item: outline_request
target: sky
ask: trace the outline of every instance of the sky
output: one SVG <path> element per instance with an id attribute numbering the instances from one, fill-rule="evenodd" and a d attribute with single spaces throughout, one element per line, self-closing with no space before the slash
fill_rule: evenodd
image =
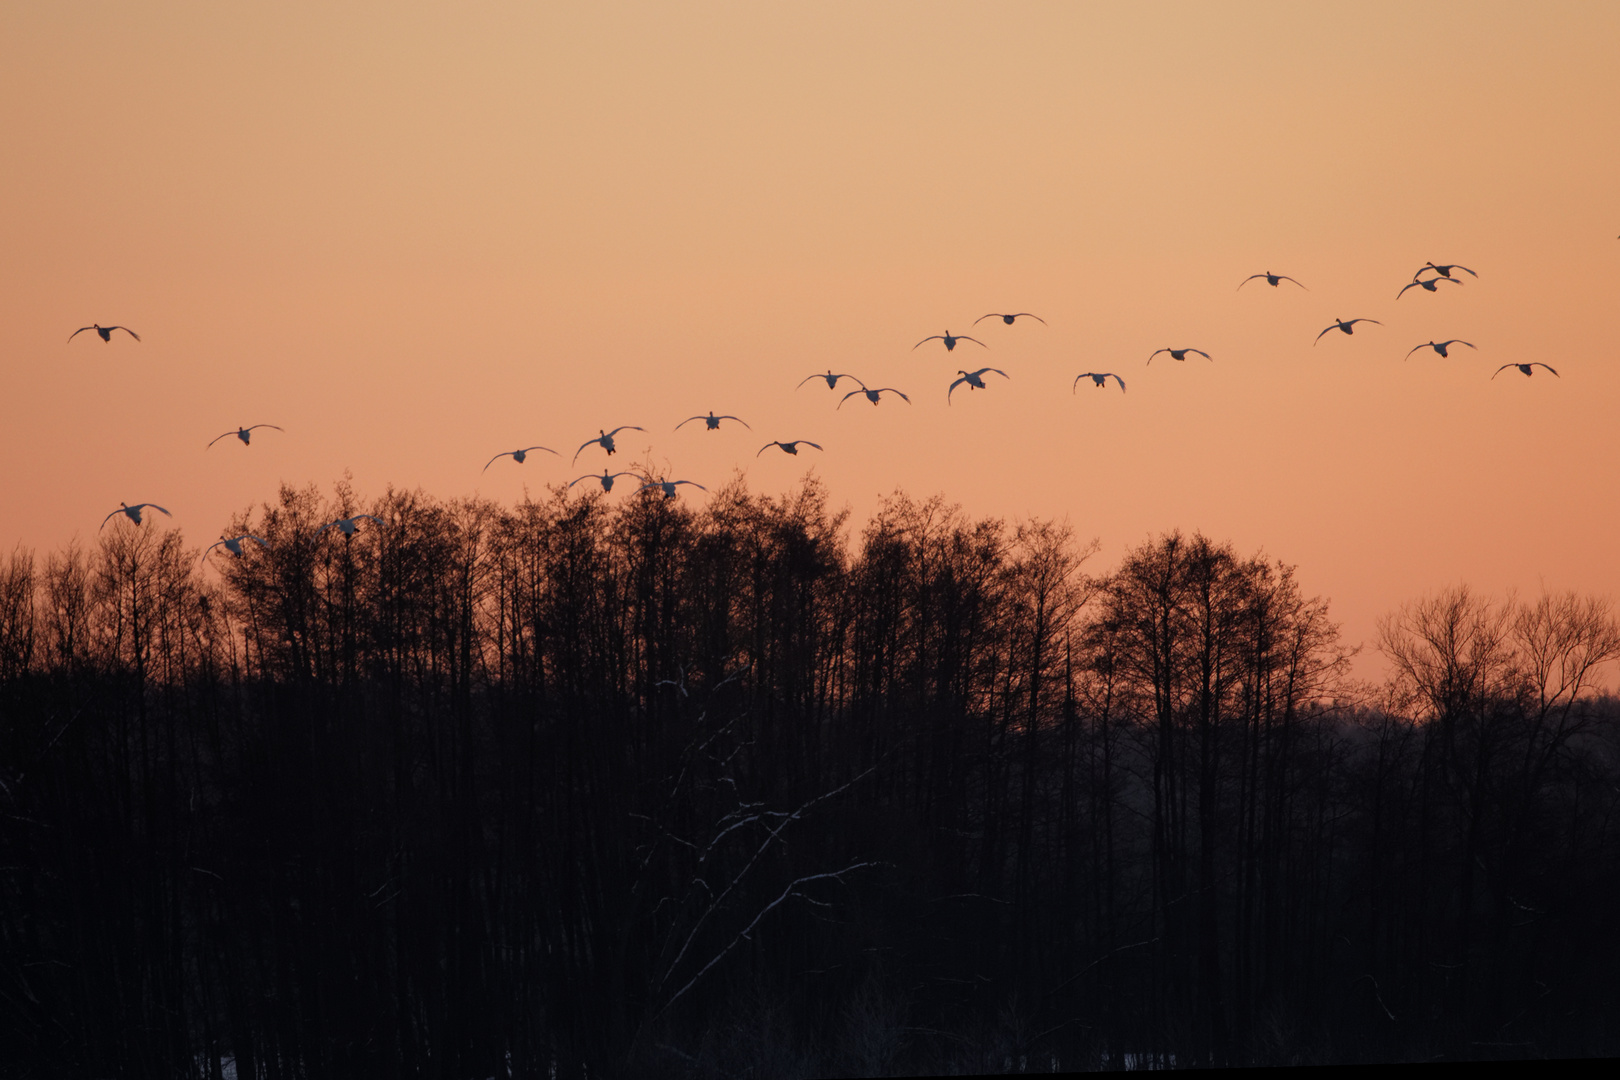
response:
<path id="1" fill-rule="evenodd" d="M 347 474 L 363 500 L 393 487 L 515 503 L 610 463 L 719 487 L 740 473 L 754 492 L 783 493 L 813 471 L 857 530 L 887 494 L 942 495 L 976 517 L 1058 520 L 1100 548 L 1086 569 L 1103 573 L 1131 548 L 1176 528 L 1294 565 L 1306 594 L 1327 597 L 1364 674 L 1375 675 L 1377 620 L 1406 602 L 1460 582 L 1493 596 L 1572 590 L 1620 599 L 1620 380 L 1613 324 L 1620 273 L 1620 6 L 1601 3 L 835 3 L 59 3 L 0 6 L 0 455 L 0 552 L 88 542 L 118 503 L 157 502 L 198 548 L 288 484 L 330 489 Z M 803 377 L 828 370 L 907 392 L 876 407 Z M 1397 294 L 1428 261 L 1469 266 L 1461 285 Z M 985 364 L 1007 372 L 980 391 L 949 384 Z M 744 419 L 715 431 L 677 421 L 710 411 Z M 73 329 L 95 322 L 133 327 L 107 344 Z M 585 439 L 628 424 L 612 460 Z M 492 454 L 538 443 L 562 453 L 494 462 Z M 794 438 L 822 444 L 793 458 L 761 444 Z M 1117 372 L 1105 390 L 1072 381 L 1085 371 Z M 1243 278 L 1270 270 L 1299 280 L 1275 288 Z M 215 435 L 261 422 L 250 446 Z M 1047 322 L 984 320 L 985 312 L 1028 312 Z M 1341 317 L 1380 320 L 1320 338 Z M 948 353 L 930 334 L 977 336 Z M 1412 346 L 1453 338 L 1448 358 Z M 1179 364 L 1156 348 L 1204 349 Z"/>

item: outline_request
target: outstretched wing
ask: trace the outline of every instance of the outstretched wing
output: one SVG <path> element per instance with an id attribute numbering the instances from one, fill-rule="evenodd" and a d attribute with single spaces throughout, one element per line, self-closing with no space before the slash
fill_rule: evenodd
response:
<path id="1" fill-rule="evenodd" d="M 933 340 L 937 339 L 944 340 L 944 335 L 932 335 L 923 339 L 913 346 L 914 349 L 929 340 Z"/>
<path id="2" fill-rule="evenodd" d="M 209 443 L 205 449 L 209 448 L 222 439 L 231 436 L 236 435 L 237 431 L 228 431 L 217 437 Z"/>
<path id="3" fill-rule="evenodd" d="M 115 329 L 122 329 L 137 341 L 141 340 L 138 334 L 126 327 L 120 326 L 113 326 L 113 327 L 106 328 L 110 330 Z"/>
<path id="4" fill-rule="evenodd" d="M 724 415 L 717 418 L 718 419 L 731 419 L 737 422 L 744 424 L 745 428 L 751 430 L 752 427 L 738 417 L 730 415 Z"/>
<path id="5" fill-rule="evenodd" d="M 1499 367 L 1492 377 L 1493 381 L 1503 370 L 1505 370 L 1519 366 L 1517 364 L 1509 363 Z"/>
<path id="6" fill-rule="evenodd" d="M 494 460 L 498 460 L 500 457 L 507 456 L 513 456 L 516 452 L 502 452 L 491 458 L 482 471 L 486 471 L 492 465 Z"/>
<path id="7" fill-rule="evenodd" d="M 1251 281 L 1257 278 L 1262 278 L 1268 276 L 1263 274 L 1256 274 L 1244 279 L 1237 288 L 1239 290 L 1250 281 Z"/>
<path id="8" fill-rule="evenodd" d="M 1126 386 L 1125 382 L 1121 377 L 1114 373 L 1105 373 L 1105 377 L 1111 375 L 1121 387 L 1122 392 L 1126 392 Z"/>
<path id="9" fill-rule="evenodd" d="M 994 317 L 999 318 L 1005 318 L 1006 316 L 1001 313 L 987 313 L 974 321 L 974 325 L 986 318 L 990 318 Z"/>
<path id="10" fill-rule="evenodd" d="M 85 326 L 87 327 L 82 327 L 75 331 L 67 340 L 69 342 L 80 333 L 84 332 L 86 330 L 96 329 L 94 326 Z"/>

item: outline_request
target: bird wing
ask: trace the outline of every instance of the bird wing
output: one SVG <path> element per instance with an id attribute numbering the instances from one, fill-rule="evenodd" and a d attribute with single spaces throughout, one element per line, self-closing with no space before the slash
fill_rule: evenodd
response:
<path id="1" fill-rule="evenodd" d="M 1382 325 L 1382 323 L 1378 320 L 1367 318 L 1359 318 L 1351 321 L 1352 323 L 1356 322 L 1365 321 L 1377 325 Z"/>
<path id="2" fill-rule="evenodd" d="M 1071 387 L 1071 393 L 1076 392 L 1079 379 L 1090 377 L 1091 373 L 1088 372 L 1077 375 L 1074 380 Z"/>
<path id="3" fill-rule="evenodd" d="M 1427 347 L 1433 347 L 1433 343 L 1424 343 L 1411 349 L 1402 360 L 1409 359 L 1412 354 L 1421 349 Z"/>
<path id="4" fill-rule="evenodd" d="M 1404 293 L 1406 291 L 1421 284 L 1421 282 L 1415 280 L 1408 284 L 1399 291 L 1397 295 L 1398 300 Z"/>
<path id="5" fill-rule="evenodd" d="M 269 549 L 270 545 L 263 539 L 252 534 L 245 534 L 242 536 L 237 538 L 238 540 L 246 538 L 254 540 L 262 545 L 262 547 Z"/>
<path id="6" fill-rule="evenodd" d="M 819 444 L 806 440 L 795 440 L 795 445 L 800 444 L 808 445 L 818 450 L 824 449 Z"/>
<path id="7" fill-rule="evenodd" d="M 823 379 L 827 377 L 819 373 L 808 376 L 798 384 L 795 389 L 802 387 L 806 383 L 814 379 Z"/>
<path id="8" fill-rule="evenodd" d="M 1560 377 L 1556 369 L 1543 362 L 1532 362 L 1538 364 L 1556 376 Z"/>
<path id="9" fill-rule="evenodd" d="M 571 464 L 577 461 L 578 454 L 583 451 L 585 447 L 601 441 L 600 437 L 589 439 L 580 445 L 572 459 Z"/>
<path id="10" fill-rule="evenodd" d="M 1035 314 L 1026 312 L 1022 312 L 1014 314 L 1014 318 L 1021 317 L 1031 317 L 1036 319 L 1046 325 L 1045 320 Z"/>
<path id="11" fill-rule="evenodd" d="M 284 431 L 285 430 L 276 425 L 270 424 L 257 424 L 245 429 L 251 431 L 262 427 L 265 428 L 269 428 L 280 431 Z"/>
<path id="12" fill-rule="evenodd" d="M 699 415 L 697 416 L 690 417 L 682 421 L 678 424 L 674 430 L 677 430 L 686 423 L 690 422 L 694 420 L 707 419 L 703 416 Z M 803 386 L 802 382 L 800 385 Z"/>
<path id="13" fill-rule="evenodd" d="M 568 485 L 570 489 L 578 483 L 588 478 L 600 480 L 602 478 L 593 474 L 587 474 L 578 478 L 577 478 Z"/>
<path id="14" fill-rule="evenodd" d="M 625 425 L 614 429 L 612 432 L 608 433 L 608 438 L 617 435 L 620 431 L 627 430 L 645 431 L 645 429 L 638 426 L 630 425 Z"/>
<path id="15" fill-rule="evenodd" d="M 1319 341 L 1321 336 L 1334 329 L 1338 328 L 1341 324 L 1336 322 L 1335 324 L 1326 328 L 1318 334 L 1316 339 L 1313 342 L 1313 346 Z"/>
<path id="16" fill-rule="evenodd" d="M 965 335 L 958 336 L 958 340 L 968 340 L 979 344 L 983 347 L 987 347 L 983 342 Z"/>
<path id="17" fill-rule="evenodd" d="M 943 340 L 943 335 L 931 335 L 931 336 L 923 339 L 914 345 L 914 349 L 929 340 L 939 339 Z"/>
<path id="18" fill-rule="evenodd" d="M 700 490 L 708 490 L 703 485 L 687 480 L 674 481 L 675 484 L 687 484 L 693 486 L 699 487 Z"/>
<path id="19" fill-rule="evenodd" d="M 756 453 L 756 457 L 762 455 L 764 449 L 768 448 L 773 445 L 782 445 L 778 442 L 774 441 L 768 443 L 761 447 L 759 451 Z"/>
<path id="20" fill-rule="evenodd" d="M 745 424 L 743 425 L 751 431 L 751 426 L 738 417 L 730 415 L 725 415 L 717 418 L 718 419 L 731 419 L 737 422 Z"/>
<path id="21" fill-rule="evenodd" d="M 126 333 L 130 334 L 135 340 L 139 341 L 141 340 L 138 334 L 126 327 L 119 326 L 108 327 L 109 330 L 114 329 L 124 329 Z"/>
<path id="22" fill-rule="evenodd" d="M 1466 267 L 1458 265 L 1453 265 L 1452 269 L 1461 269 L 1467 272 L 1472 276 L 1478 277 L 1477 273 Z"/>
<path id="23" fill-rule="evenodd" d="M 373 521 L 380 525 L 386 526 L 386 522 L 381 519 L 369 514 L 360 514 L 351 519 L 356 521 L 363 517 Z"/>
<path id="24" fill-rule="evenodd" d="M 1203 356 L 1208 360 L 1212 360 L 1212 357 L 1208 353 L 1198 349 L 1192 348 L 1187 351 L 1195 352 Z"/>
<path id="25" fill-rule="evenodd" d="M 948 405 L 955 388 L 967 381 L 965 376 L 953 382 L 948 389 Z"/>
<path id="26" fill-rule="evenodd" d="M 910 402 L 909 396 L 895 388 L 880 388 L 879 393 L 885 392 L 886 391 L 895 393 L 909 404 Z"/>
<path id="27" fill-rule="evenodd" d="M 1267 276 L 1263 274 L 1256 274 L 1244 279 L 1237 288 L 1239 290 L 1250 281 L 1259 278 Z"/>
<path id="28" fill-rule="evenodd" d="M 217 437 L 209 443 L 205 449 L 209 448 L 223 438 L 237 434 L 237 431 L 229 431 Z"/>
<path id="29" fill-rule="evenodd" d="M 544 450 L 552 453 L 556 456 L 561 456 L 555 451 L 543 446 L 536 445 L 522 449 L 524 453 L 527 453 L 536 450 Z"/>
<path id="30" fill-rule="evenodd" d="M 1454 344 L 1460 343 L 1477 350 L 1477 346 L 1461 339 L 1452 339 L 1444 343 L 1447 346 Z"/>
<path id="31" fill-rule="evenodd" d="M 1105 379 L 1107 375 L 1112 375 L 1120 385 L 1123 392 L 1126 392 L 1126 385 L 1123 379 L 1115 373 L 1105 373 Z"/>
<path id="32" fill-rule="evenodd" d="M 104 520 L 102 524 L 98 529 L 104 528 L 106 523 L 113 517 L 125 511 L 122 507 L 110 513 Z"/>
<path id="33" fill-rule="evenodd" d="M 82 327 L 74 332 L 67 340 L 69 343 L 79 333 L 96 328 L 92 326 L 85 326 L 87 327 Z"/>
<path id="34" fill-rule="evenodd" d="M 140 504 L 134 509 L 139 509 L 147 507 L 158 510 L 168 516 L 172 517 L 172 514 L 166 509 L 156 504 L 144 503 L 145 504 Z"/>
<path id="35" fill-rule="evenodd" d="M 1303 284 L 1297 281 L 1298 280 L 1285 275 L 1279 275 L 1280 280 L 1289 280 L 1300 287 L 1305 289 L 1309 292 L 1308 287 L 1303 286 Z"/>
<path id="36" fill-rule="evenodd" d="M 999 318 L 1006 318 L 1002 313 L 987 313 L 974 321 L 974 325 L 986 318 L 996 317 Z"/>
<path id="37" fill-rule="evenodd" d="M 1170 350 L 1166 348 L 1161 348 L 1150 355 L 1148 362 L 1150 364 L 1152 359 L 1161 353 L 1168 353 Z"/>
<path id="38" fill-rule="evenodd" d="M 851 397 L 863 393 L 865 388 L 863 388 L 847 393 L 840 401 L 838 408 L 841 409 L 842 404 L 847 401 Z"/>
<path id="39" fill-rule="evenodd" d="M 506 456 L 511 456 L 516 452 L 502 452 L 491 458 L 482 471 L 486 471 L 492 465 L 494 460 L 498 460 L 499 457 Z"/>
<path id="40" fill-rule="evenodd" d="M 1498 376 L 1502 371 L 1512 367 L 1515 367 L 1519 365 L 1511 363 L 1500 366 L 1495 373 L 1493 373 L 1492 379 Z"/>
<path id="41" fill-rule="evenodd" d="M 1001 375 L 1005 378 L 1011 378 L 1004 371 L 991 367 L 986 367 L 978 371 L 977 374 L 982 376 L 985 372 L 994 372 Z"/>

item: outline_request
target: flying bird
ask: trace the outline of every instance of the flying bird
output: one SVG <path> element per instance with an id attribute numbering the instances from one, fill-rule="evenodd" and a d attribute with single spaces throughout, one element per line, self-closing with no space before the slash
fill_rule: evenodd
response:
<path id="1" fill-rule="evenodd" d="M 68 343 L 79 333 L 89 330 L 93 330 L 97 332 L 103 341 L 110 343 L 111 331 L 122 329 L 137 341 L 141 340 L 138 334 L 126 327 L 116 325 L 103 327 L 98 324 L 92 324 L 91 326 L 81 327 L 69 336 Z"/>
<path id="2" fill-rule="evenodd" d="M 730 415 L 715 416 L 711 410 L 707 416 L 700 415 L 691 417 L 677 424 L 675 431 L 685 424 L 694 420 L 704 420 L 707 430 L 717 430 L 721 420 L 730 419 L 743 424 L 751 430 L 751 426 L 737 417 Z M 812 376 L 813 378 L 822 376 Z"/>
<path id="3" fill-rule="evenodd" d="M 212 440 L 205 449 L 209 448 L 223 438 L 233 435 L 237 437 L 246 445 L 250 445 L 250 436 L 252 431 L 262 427 L 269 428 L 279 431 L 284 431 L 279 426 L 271 424 L 258 424 L 226 432 Z"/>
<path id="4" fill-rule="evenodd" d="M 488 462 L 482 471 L 486 471 L 494 461 L 504 456 L 511 456 L 517 464 L 522 464 L 525 460 L 528 453 L 535 450 L 544 450 L 558 456 L 557 452 L 542 446 L 532 446 L 527 448 L 497 454 Z"/>
<path id="5" fill-rule="evenodd" d="M 964 370 L 958 369 L 961 377 L 950 384 L 947 395 L 949 404 L 955 388 L 965 383 L 972 389 L 986 388 L 983 378 L 984 373 L 993 371 L 1005 378 L 1010 378 L 1004 371 L 990 367 L 986 367 L 970 373 Z"/>
<path id="6" fill-rule="evenodd" d="M 1459 264 L 1437 265 L 1431 262 L 1427 262 L 1424 267 L 1417 270 L 1418 275 L 1431 268 L 1442 277 L 1449 279 L 1453 277 L 1450 271 L 1460 269 L 1477 278 L 1477 273 L 1466 267 L 1460 266 Z"/>
<path id="7" fill-rule="evenodd" d="M 167 516 L 173 517 L 168 510 L 156 504 L 144 503 L 131 506 L 121 503 L 121 507 L 107 515 L 100 528 L 104 528 L 107 522 L 120 513 L 125 514 L 135 525 L 140 525 L 142 520 L 141 515 L 141 510 L 146 507 L 150 507 L 161 512 Z"/>
<path id="8" fill-rule="evenodd" d="M 1471 343 L 1458 339 L 1452 339 L 1442 342 L 1428 342 L 1415 347 L 1408 353 L 1404 359 L 1409 359 L 1410 355 L 1423 348 L 1432 348 L 1442 357 L 1448 357 L 1448 347 L 1455 344 L 1463 344 L 1471 348 L 1478 349 Z"/>
<path id="9" fill-rule="evenodd" d="M 766 444 L 756 453 L 756 457 L 760 456 L 764 449 L 774 446 L 778 446 L 785 452 L 791 455 L 798 455 L 797 447 L 801 444 L 807 445 L 819 450 L 823 449 L 820 445 L 808 440 L 794 440 L 790 442 L 774 441 Z"/>
<path id="10" fill-rule="evenodd" d="M 705 491 L 708 490 L 703 485 L 687 480 L 668 481 L 663 480 L 645 482 L 638 491 L 645 491 L 657 488 L 661 488 L 666 499 L 672 499 L 676 497 L 676 486 L 682 484 L 689 484 Z"/>
<path id="11" fill-rule="evenodd" d="M 1022 312 L 1013 314 L 989 313 L 981 317 L 975 321 L 974 325 L 985 319 L 994 317 L 1002 319 L 1005 324 L 1012 325 L 1018 317 L 1027 317 L 1034 318 L 1041 322 L 1045 325 L 1045 320 L 1032 313 Z"/>
<path id="12" fill-rule="evenodd" d="M 1525 375 L 1530 377 L 1533 373 L 1532 367 L 1541 366 L 1556 376 L 1561 377 L 1557 371 L 1549 365 L 1541 362 L 1531 362 L 1529 363 L 1511 363 L 1502 365 L 1493 375 L 1492 379 L 1508 368 L 1516 368 Z"/>
<path id="13" fill-rule="evenodd" d="M 315 535 L 319 535 L 327 529 L 336 527 L 346 536 L 353 536 L 358 522 L 362 518 L 371 520 L 380 525 L 387 525 L 384 521 L 372 515 L 366 514 L 358 514 L 353 517 L 341 518 L 322 526 Z"/>
<path id="14" fill-rule="evenodd" d="M 866 397 L 874 406 L 879 403 L 881 392 L 894 392 L 910 405 L 910 399 L 905 393 L 893 388 L 868 388 L 861 384 L 861 388 L 846 394 L 839 404 L 838 408 L 851 397 L 864 393 Z"/>
<path id="15" fill-rule="evenodd" d="M 1087 372 L 1076 376 L 1071 389 L 1072 394 L 1077 390 L 1078 381 L 1083 378 L 1091 378 L 1097 388 L 1102 388 L 1106 386 L 1106 378 L 1113 377 L 1125 393 L 1126 385 L 1123 379 L 1115 373 L 1103 373 Z"/>
<path id="16" fill-rule="evenodd" d="M 238 556 L 242 556 L 242 540 L 251 539 L 259 543 L 263 547 L 267 549 L 271 546 L 267 542 L 253 534 L 243 534 L 229 538 L 222 538 L 203 552 L 202 560 L 206 560 L 209 553 L 215 548 L 223 546 L 232 554 Z"/>
<path id="17" fill-rule="evenodd" d="M 1379 325 L 1383 325 L 1377 320 L 1362 318 L 1357 318 L 1346 321 L 1336 319 L 1335 324 L 1326 328 L 1318 334 L 1317 338 L 1313 342 L 1313 346 L 1319 341 L 1321 336 L 1334 329 L 1339 329 L 1348 335 L 1353 333 L 1354 324 L 1363 321 Z"/>
<path id="18" fill-rule="evenodd" d="M 1404 287 L 1397 295 L 1397 299 L 1412 287 L 1420 287 L 1430 292 L 1436 292 L 1438 283 L 1446 282 L 1461 284 L 1457 279 L 1446 277 L 1437 277 L 1428 279 L 1415 279 Z"/>
<path id="19" fill-rule="evenodd" d="M 626 430 L 645 431 L 638 426 L 626 425 L 614 429 L 611 433 L 599 428 L 600 433 L 599 437 L 586 440 L 576 451 L 573 461 L 577 462 L 578 454 L 589 445 L 598 444 L 602 446 L 610 456 L 614 453 L 616 448 L 613 437 L 621 431 Z"/>
<path id="20" fill-rule="evenodd" d="M 1291 276 L 1273 274 L 1269 270 L 1265 273 L 1252 275 L 1238 285 L 1239 290 L 1250 281 L 1262 277 L 1270 286 L 1277 287 L 1281 280 L 1288 280 L 1302 288 L 1307 288 Z"/>
<path id="21" fill-rule="evenodd" d="M 948 351 L 953 350 L 959 340 L 968 340 L 986 347 L 983 342 L 965 335 L 952 335 L 948 330 L 942 335 L 933 335 L 918 342 L 913 348 L 917 348 L 928 340 L 938 339 L 943 341 Z"/>
<path id="22" fill-rule="evenodd" d="M 825 379 L 828 385 L 829 389 L 835 389 L 838 381 L 843 378 L 850 378 L 855 381 L 860 382 L 854 376 L 842 373 L 836 375 L 829 370 L 825 375 L 815 374 L 806 377 L 795 389 L 802 387 L 805 383 L 814 379 Z"/>
<path id="23" fill-rule="evenodd" d="M 1207 360 L 1212 360 L 1209 354 L 1195 348 L 1188 348 L 1178 349 L 1162 348 L 1150 355 L 1148 363 L 1160 353 L 1168 353 L 1174 360 L 1184 362 L 1188 352 L 1197 353 Z"/>
<path id="24" fill-rule="evenodd" d="M 637 475 L 628 471 L 623 471 L 609 475 L 605 468 L 602 475 L 586 474 L 576 479 L 569 484 L 570 489 L 576 484 L 587 479 L 598 480 L 601 484 L 604 492 L 611 492 L 615 480 L 620 477 L 628 475 Z"/>

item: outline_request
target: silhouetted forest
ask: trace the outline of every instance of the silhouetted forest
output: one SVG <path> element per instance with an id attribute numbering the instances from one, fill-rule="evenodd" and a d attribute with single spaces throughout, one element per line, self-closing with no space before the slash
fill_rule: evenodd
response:
<path id="1" fill-rule="evenodd" d="M 1572 596 L 1490 602 L 1455 586 L 1390 614 L 1380 639 L 1393 673 L 1387 686 L 1353 686 L 1332 615 L 1285 564 L 1200 536 L 1162 535 L 1105 570 L 1063 525 L 975 520 L 943 501 L 892 497 L 857 535 L 814 481 L 773 499 L 734 484 L 697 508 L 652 492 L 500 505 L 391 491 L 371 504 L 297 489 L 232 526 L 271 545 L 200 559 L 175 530 L 115 521 L 92 546 L 0 563 L 0 1074 L 35 1077 L 237 1077 L 824 1076 L 1121 1066 L 1457 1059 L 1616 1053 L 1620 927 L 1620 706 L 1593 689 L 1620 636 L 1604 604 Z M 320 525 L 362 511 L 381 518 L 348 536 Z"/>

